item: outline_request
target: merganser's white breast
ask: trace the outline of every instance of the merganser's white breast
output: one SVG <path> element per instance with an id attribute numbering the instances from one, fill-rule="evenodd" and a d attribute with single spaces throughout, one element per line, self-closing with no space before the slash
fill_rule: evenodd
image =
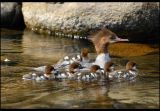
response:
<path id="1" fill-rule="evenodd" d="M 102 68 L 104 68 L 104 64 L 107 62 L 111 61 L 110 57 L 108 53 L 102 53 L 97 56 L 94 64 L 98 65 Z"/>

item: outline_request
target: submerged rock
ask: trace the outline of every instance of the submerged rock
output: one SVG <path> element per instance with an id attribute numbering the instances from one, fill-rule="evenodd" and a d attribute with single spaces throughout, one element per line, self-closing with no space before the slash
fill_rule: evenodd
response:
<path id="1" fill-rule="evenodd" d="M 36 32 L 49 34 L 53 34 L 55 32 L 59 32 L 62 36 L 62 33 L 66 36 L 70 34 L 73 35 L 78 35 L 84 37 L 89 36 L 90 32 L 103 27 L 106 27 L 110 29 L 114 32 L 119 36 L 121 36 L 125 38 L 129 38 L 132 41 L 138 41 L 155 40 L 159 39 L 159 3 L 157 2 L 141 2 L 137 3 L 133 2 L 128 3 L 124 2 L 125 3 L 115 2 L 97 3 L 91 2 L 93 3 L 82 3 L 84 2 L 78 3 L 71 3 L 67 2 L 61 3 L 33 3 L 29 2 L 31 3 L 23 3 L 23 7 L 22 9 L 24 17 L 25 22 L 26 26 Z"/>

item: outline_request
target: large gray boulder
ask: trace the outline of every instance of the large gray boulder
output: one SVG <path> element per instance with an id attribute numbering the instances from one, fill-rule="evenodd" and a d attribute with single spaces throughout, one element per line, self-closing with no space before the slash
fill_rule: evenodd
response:
<path id="1" fill-rule="evenodd" d="M 1 27 L 10 28 L 18 29 L 22 29 L 22 31 L 25 27 L 24 21 L 22 13 L 22 3 L 12 2 L 1 2 Z"/>
<path id="2" fill-rule="evenodd" d="M 69 3 L 70 2 L 58 3 L 47 3 L 43 2 L 39 3 L 34 3 L 28 2 L 30 3 L 23 3 L 23 5 L 22 9 L 24 17 L 25 23 L 27 27 L 35 31 L 40 33 L 44 33 L 53 34 L 52 32 L 56 32 L 58 31 L 67 35 L 68 34 L 79 35 L 85 37 L 93 31 L 99 29 L 103 27 L 106 27 L 110 29 L 114 32 L 119 36 L 123 38 L 128 38 L 133 41 L 140 41 L 155 40 L 159 39 L 159 3 L 157 2 L 115 2 L 93 3 L 95 2 L 89 3 L 83 2 L 77 3 L 73 2 Z"/>

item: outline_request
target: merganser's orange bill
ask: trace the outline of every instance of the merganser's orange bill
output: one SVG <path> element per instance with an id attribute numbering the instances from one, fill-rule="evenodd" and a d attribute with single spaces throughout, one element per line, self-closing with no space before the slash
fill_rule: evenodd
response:
<path id="1" fill-rule="evenodd" d="M 111 40 L 112 44 L 114 42 L 128 42 L 130 40 L 126 39 L 123 39 L 116 36 L 115 39 Z"/>

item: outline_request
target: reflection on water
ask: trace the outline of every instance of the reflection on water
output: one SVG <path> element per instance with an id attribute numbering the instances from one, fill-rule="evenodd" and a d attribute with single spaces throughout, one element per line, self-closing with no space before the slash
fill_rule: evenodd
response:
<path id="1" fill-rule="evenodd" d="M 57 37 L 53 37 L 42 35 L 34 35 L 33 37 L 33 33 L 24 32 L 23 40 L 22 42 L 24 54 L 26 54 L 32 56 L 44 58 L 50 59 L 54 60 L 53 59 L 57 60 L 61 58 L 63 56 L 70 53 L 79 53 L 81 48 L 90 46 L 91 43 L 87 42 L 83 40 L 78 40 L 80 41 L 74 40 L 63 38 Z M 91 48 L 90 49 L 91 51 Z"/>
<path id="2" fill-rule="evenodd" d="M 30 67 L 36 67 L 47 64 L 52 64 L 56 63 L 59 59 L 66 55 L 75 53 L 79 53 L 80 49 L 84 47 L 88 47 L 91 55 L 93 54 L 95 57 L 94 49 L 91 43 L 83 40 L 74 40 L 66 38 L 60 38 L 42 35 L 35 34 L 26 30 L 22 35 L 18 34 L 3 36 L 5 35 L 1 34 L 2 38 L 1 39 L 1 107 L 4 108 L 112 108 L 159 108 L 159 54 L 152 54 L 144 56 L 123 58 L 113 58 L 113 61 L 118 64 L 122 63 L 126 60 L 133 60 L 138 64 L 138 68 L 141 74 L 136 80 L 137 81 L 118 83 L 113 82 L 109 84 L 103 81 L 99 82 L 97 81 L 89 83 L 87 82 L 81 82 L 68 80 L 60 81 L 55 80 L 53 81 L 44 81 L 40 82 L 32 81 L 26 81 L 21 79 L 22 75 L 31 72 Z M 3 62 L 6 57 L 11 60 L 10 64 Z"/>

